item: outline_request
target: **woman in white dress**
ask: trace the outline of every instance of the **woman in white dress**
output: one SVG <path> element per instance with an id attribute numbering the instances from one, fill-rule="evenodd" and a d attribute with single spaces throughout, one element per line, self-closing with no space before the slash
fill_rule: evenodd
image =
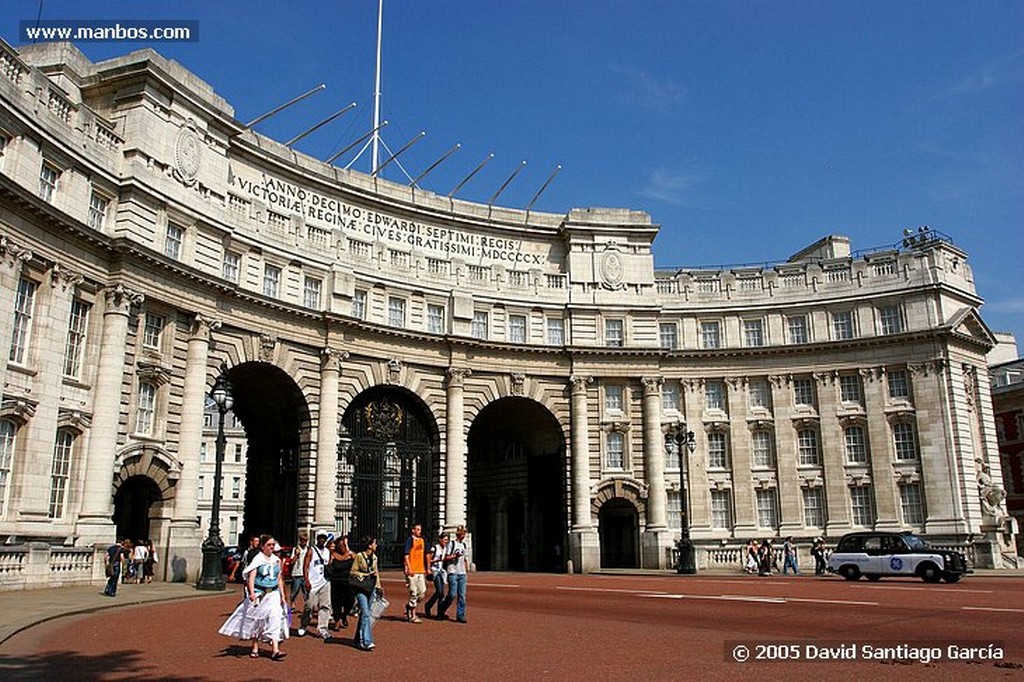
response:
<path id="1" fill-rule="evenodd" d="M 279 649 L 280 640 L 288 638 L 288 624 L 285 617 L 286 599 L 281 560 L 274 552 L 277 543 L 271 535 L 263 535 L 260 539 L 260 550 L 244 569 L 242 574 L 246 586 L 243 600 L 219 630 L 220 634 L 244 640 L 252 639 L 251 658 L 259 658 L 259 640 L 268 641 L 272 644 L 271 660 L 280 661 L 286 654 Z"/>

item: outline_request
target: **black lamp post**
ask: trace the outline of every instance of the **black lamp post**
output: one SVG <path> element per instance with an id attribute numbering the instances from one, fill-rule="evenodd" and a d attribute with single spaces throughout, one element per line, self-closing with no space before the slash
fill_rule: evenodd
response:
<path id="1" fill-rule="evenodd" d="M 681 536 L 677 546 L 679 556 L 677 568 L 677 574 L 695 574 L 697 571 L 694 545 L 690 537 L 689 519 L 685 472 L 685 458 L 684 451 L 692 453 L 696 447 L 694 432 L 687 429 L 687 425 L 683 421 L 678 421 L 668 429 L 667 439 L 675 443 L 679 457 L 681 524 Z"/>
<path id="2" fill-rule="evenodd" d="M 208 535 L 202 544 L 202 553 L 203 557 L 202 570 L 197 586 L 200 590 L 225 590 L 225 583 L 222 564 L 222 556 L 224 544 L 220 534 L 219 520 L 221 493 L 222 466 L 226 444 L 224 429 L 224 420 L 226 412 L 232 409 L 233 403 L 232 385 L 227 376 L 227 366 L 222 364 L 218 375 L 210 392 L 210 397 L 217 407 L 219 412 L 218 431 L 216 443 L 214 487 L 213 488 L 213 503 Z"/>

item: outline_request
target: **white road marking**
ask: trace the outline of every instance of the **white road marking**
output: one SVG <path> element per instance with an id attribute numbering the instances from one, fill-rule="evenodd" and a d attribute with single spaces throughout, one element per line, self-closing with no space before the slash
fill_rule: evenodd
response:
<path id="1" fill-rule="evenodd" d="M 734 601 L 757 602 L 762 603 L 783 604 L 793 602 L 819 603 L 826 604 L 868 606 L 879 606 L 878 602 L 802 598 L 782 597 L 765 597 L 745 595 L 698 595 L 676 594 L 661 594 L 647 593 L 640 596 L 653 598 Z"/>
<path id="2" fill-rule="evenodd" d="M 913 591 L 942 592 L 989 594 L 995 592 L 992 590 L 970 589 L 931 587 L 923 585 L 917 586 L 875 585 L 861 585 L 862 588 L 877 590 L 896 590 Z"/>
<path id="3" fill-rule="evenodd" d="M 962 609 L 965 610 L 984 611 L 1001 612 L 1024 613 L 1024 609 L 1014 608 L 983 607 L 967 606 L 963 606 Z"/>
<path id="4" fill-rule="evenodd" d="M 561 586 L 556 586 L 555 589 L 559 590 L 588 592 L 611 593 L 642 594 L 640 595 L 662 595 L 667 593 L 662 591 L 652 590 L 617 589 Z"/>
<path id="5" fill-rule="evenodd" d="M 473 587 L 483 587 L 506 588 L 518 588 L 522 587 L 521 585 L 511 584 L 490 583 L 472 582 Z"/>
<path id="6" fill-rule="evenodd" d="M 796 602 L 817 603 L 826 604 L 849 605 L 880 606 L 878 602 L 841 600 L 816 599 L 809 598 L 786 598 L 787 601 Z"/>

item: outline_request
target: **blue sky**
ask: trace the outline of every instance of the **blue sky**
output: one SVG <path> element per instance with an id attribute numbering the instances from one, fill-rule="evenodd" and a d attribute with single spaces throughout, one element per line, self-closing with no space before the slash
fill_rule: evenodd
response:
<path id="1" fill-rule="evenodd" d="M 383 102 L 387 142 L 395 151 L 423 129 L 428 134 L 400 158 L 414 177 L 457 142 L 463 146 L 422 184 L 445 195 L 490 152 L 496 156 L 457 196 L 485 203 L 523 159 L 529 163 L 495 203 L 524 208 L 558 163 L 564 167 L 534 208 L 563 214 L 573 207 L 610 206 L 646 210 L 662 228 L 654 247 L 658 267 L 778 261 L 828 233 L 846 234 L 856 250 L 896 243 L 903 228 L 928 225 L 950 235 L 970 256 L 987 323 L 995 330 L 1013 331 L 1024 345 L 1024 115 L 1024 3 L 1016 1 L 752 0 L 622 2 L 617 0 L 386 0 L 384 17 Z M 151 45 L 196 73 L 232 104 L 240 121 L 252 119 L 323 81 L 326 90 L 256 127 L 261 132 L 283 142 L 354 100 L 359 108 L 295 145 L 319 159 L 343 148 L 371 127 L 377 0 L 270 1 L 266 0 L 176 0 L 168 2 L 44 0 L 43 19 L 198 19 L 201 39 L 190 43 L 89 43 L 80 46 L 94 61 Z M 39 0 L 7 0 L 0 7 L 0 36 L 17 45 L 19 20 L 37 18 Z M 384 175 L 400 182 L 400 169 L 391 166 Z M 368 155 L 353 167 L 369 171 Z"/>

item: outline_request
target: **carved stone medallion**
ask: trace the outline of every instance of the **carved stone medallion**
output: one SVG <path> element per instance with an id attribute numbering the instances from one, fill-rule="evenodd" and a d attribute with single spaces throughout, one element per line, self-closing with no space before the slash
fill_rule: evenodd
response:
<path id="1" fill-rule="evenodd" d="M 202 145 L 200 136 L 193 120 L 189 119 L 180 127 L 175 144 L 175 156 L 174 177 L 187 186 L 190 186 L 195 183 L 199 170 L 201 162 Z"/>

